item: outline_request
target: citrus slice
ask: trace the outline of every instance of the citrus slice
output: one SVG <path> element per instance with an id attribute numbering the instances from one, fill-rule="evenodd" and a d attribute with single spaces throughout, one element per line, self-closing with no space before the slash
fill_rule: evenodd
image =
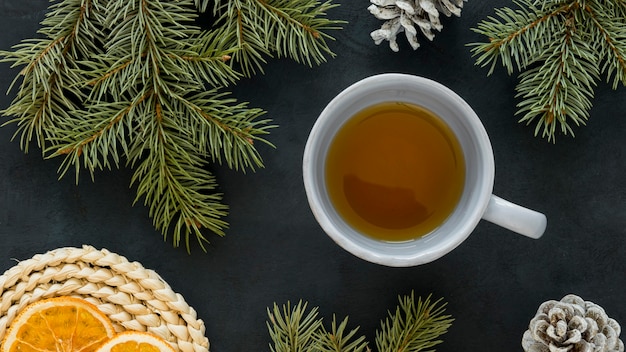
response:
<path id="1" fill-rule="evenodd" d="M 11 323 L 0 347 L 0 352 L 32 351 L 45 352 L 49 351 L 60 352 L 88 352 L 95 351 L 99 346 L 112 337 L 115 333 L 112 323 L 105 314 L 100 311 L 96 306 L 83 299 L 70 297 L 56 297 L 37 301 L 25 307 Z"/>
<path id="2" fill-rule="evenodd" d="M 129 330 L 116 335 L 98 348 L 96 352 L 175 352 L 175 350 L 168 342 L 161 338 L 150 333 Z"/>

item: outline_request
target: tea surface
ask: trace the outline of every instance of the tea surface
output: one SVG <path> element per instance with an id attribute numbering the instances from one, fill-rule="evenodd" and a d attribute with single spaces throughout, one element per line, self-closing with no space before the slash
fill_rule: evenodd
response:
<path id="1" fill-rule="evenodd" d="M 329 148 L 325 168 L 325 175 L 330 199 L 341 216 L 355 229 L 371 237 L 386 241 L 405 241 L 420 237 L 434 230 L 452 213 L 463 191 L 465 172 L 465 165 L 460 145 L 450 128 L 433 113 L 419 106 L 406 103 L 388 102 L 369 107 L 356 114 L 339 130 Z"/>

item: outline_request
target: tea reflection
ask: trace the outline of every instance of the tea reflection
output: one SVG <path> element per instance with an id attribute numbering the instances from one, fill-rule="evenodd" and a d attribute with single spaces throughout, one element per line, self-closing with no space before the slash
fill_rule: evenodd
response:
<path id="1" fill-rule="evenodd" d="M 353 174 L 348 174 L 344 176 L 343 182 L 345 197 L 352 209 L 362 218 L 373 225 L 388 229 L 405 229 L 413 227 L 422 222 L 433 214 L 424 205 L 415 199 L 415 192 L 412 188 L 391 187 L 366 181 Z"/>

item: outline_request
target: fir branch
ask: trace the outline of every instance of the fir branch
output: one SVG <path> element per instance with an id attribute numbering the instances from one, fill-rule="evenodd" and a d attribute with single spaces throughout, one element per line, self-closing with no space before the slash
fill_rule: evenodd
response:
<path id="1" fill-rule="evenodd" d="M 215 191 L 217 186 L 214 176 L 204 167 L 205 163 L 200 157 L 186 152 L 185 148 L 189 148 L 186 138 L 181 137 L 176 128 L 163 123 L 157 123 L 154 127 L 156 131 L 150 135 L 154 140 L 148 141 L 155 145 L 142 160 L 136 168 L 131 183 L 137 185 L 137 195 L 135 203 L 145 196 L 144 204 L 149 206 L 151 216 L 155 227 L 167 237 L 167 233 L 173 233 L 173 246 L 179 246 L 182 239 L 189 250 L 191 233 L 195 236 L 200 246 L 204 249 L 204 243 L 208 242 L 201 229 L 208 229 L 217 235 L 223 235 L 223 231 L 227 224 L 222 219 L 227 213 L 227 207 L 221 201 L 223 196 Z"/>
<path id="2" fill-rule="evenodd" d="M 227 40 L 227 34 L 225 28 L 214 28 L 189 38 L 189 45 L 188 52 L 182 52 L 177 58 L 186 62 L 190 67 L 195 80 L 200 81 L 204 81 L 214 87 L 227 86 L 234 83 L 243 76 L 242 74 L 232 68 L 229 62 L 237 48 L 233 48 L 231 42 Z"/>
<path id="3" fill-rule="evenodd" d="M 182 111 L 184 117 L 179 122 L 188 131 L 190 140 L 201 154 L 210 156 L 212 160 L 221 163 L 223 159 L 229 167 L 236 170 L 254 169 L 263 166 L 262 159 L 254 145 L 255 141 L 274 146 L 261 136 L 269 134 L 269 130 L 275 127 L 269 119 L 259 120 L 266 112 L 257 108 L 248 108 L 246 103 L 237 103 L 235 99 L 226 97 L 228 93 L 218 93 L 214 91 L 196 93 L 188 97 L 176 96 L 173 103 L 181 105 L 176 110 Z"/>
<path id="4" fill-rule="evenodd" d="M 194 234 L 202 248 L 207 240 L 199 229 L 206 229 L 223 236 L 226 223 L 221 219 L 227 214 L 225 205 L 220 204 L 221 194 L 216 193 L 216 184 L 213 177 L 204 167 L 203 157 L 209 156 L 215 161 L 221 161 L 223 156 L 229 167 L 240 170 L 262 166 L 262 159 L 253 145 L 253 140 L 266 141 L 258 136 L 267 134 L 269 120 L 255 120 L 265 112 L 259 109 L 251 109 L 214 91 L 199 91 L 203 86 L 201 78 L 212 78 L 206 57 L 189 52 L 181 54 L 181 42 L 190 37 L 195 37 L 196 33 L 177 29 L 186 28 L 181 21 L 190 21 L 195 17 L 188 9 L 155 1 L 140 0 L 135 3 L 130 2 L 112 3 L 107 20 L 110 36 L 105 46 L 108 51 L 97 65 L 113 67 L 91 82 L 97 99 L 116 97 L 114 102 L 97 102 L 87 107 L 87 117 L 67 124 L 74 132 L 67 130 L 63 135 L 72 137 L 59 145 L 59 153 L 69 154 L 64 161 L 62 174 L 73 163 L 78 176 L 81 156 L 83 166 L 91 172 L 97 168 L 110 167 L 109 156 L 118 167 L 118 155 L 122 150 L 131 166 L 137 165 L 131 184 L 137 186 L 136 202 L 145 196 L 144 203 L 149 208 L 155 227 L 166 236 L 171 230 L 173 243 L 176 247 L 183 241 L 189 249 L 189 235 Z M 205 43 L 203 54 L 210 53 L 215 45 Z M 209 82 L 217 86 L 221 82 Z M 94 70 L 93 75 L 103 71 Z"/>
<path id="5" fill-rule="evenodd" d="M 60 88 L 57 79 L 51 79 L 50 83 L 52 88 L 47 89 L 42 85 L 36 85 L 31 81 L 22 86 L 23 91 L 17 95 L 10 106 L 6 109 L 2 110 L 2 114 L 15 117 L 2 125 L 13 123 L 18 125 L 12 139 L 19 137 L 20 147 L 24 152 L 28 153 L 30 144 L 32 140 L 36 140 L 38 146 L 43 150 L 46 146 L 47 142 L 55 137 L 51 132 L 58 121 L 69 117 L 68 111 L 72 111 L 78 109 L 72 100 L 67 99 L 65 92 Z M 27 90 L 33 93 L 28 95 Z"/>
<path id="6" fill-rule="evenodd" d="M 334 57 L 325 40 L 334 40 L 325 31 L 340 29 L 343 21 L 330 21 L 324 17 L 329 10 L 337 6 L 329 1 L 322 3 L 309 0 L 283 0 L 269 2 L 259 1 L 259 8 L 263 13 L 255 18 L 262 19 L 267 18 L 271 24 L 268 31 L 269 35 L 265 37 L 265 45 L 280 56 L 290 58 L 298 62 L 303 62 L 310 66 L 318 65 L 326 61 L 326 55 Z"/>
<path id="7" fill-rule="evenodd" d="M 30 142 L 34 139 L 43 151 L 47 148 L 46 144 L 55 137 L 52 132 L 57 124 L 68 116 L 68 111 L 74 111 L 80 108 L 76 101 L 84 96 L 84 92 L 80 89 L 81 76 L 73 72 L 74 57 L 86 57 L 97 48 L 102 31 L 98 23 L 101 19 L 98 15 L 98 0 L 68 0 L 62 3 L 52 4 L 49 8 L 49 14 L 42 22 L 42 27 L 39 31 L 43 38 L 27 40 L 13 47 L 13 51 L 0 51 L 1 62 L 13 62 L 12 67 L 24 66 L 9 88 L 10 91 L 21 77 L 22 81 L 15 98 L 7 109 L 3 110 L 2 114 L 15 117 L 7 123 L 17 123 L 18 127 L 13 138 L 20 136 L 20 148 L 28 153 Z"/>
<path id="8" fill-rule="evenodd" d="M 480 22 L 477 27 L 472 30 L 489 38 L 487 43 L 470 43 L 472 53 L 477 57 L 476 64 L 482 67 L 489 66 L 488 76 L 492 74 L 499 59 L 510 75 L 516 70 L 522 70 L 537 61 L 536 55 L 547 45 L 559 39 L 554 32 L 545 30 L 547 28 L 560 27 L 561 21 L 560 16 L 570 10 L 573 4 L 562 4 L 558 2 L 544 2 L 539 5 L 533 0 L 522 0 L 513 2 L 522 9 L 501 8 L 494 11 L 499 18 L 489 17 L 487 21 Z"/>
<path id="9" fill-rule="evenodd" d="M 136 97 L 133 101 L 121 102 L 104 103 L 97 105 L 91 113 L 79 109 L 67 117 L 55 127 L 55 137 L 48 137 L 52 144 L 45 152 L 52 157 L 65 156 L 59 168 L 59 175 L 61 179 L 73 166 L 77 183 L 83 168 L 87 170 L 93 179 L 95 170 L 116 168 L 120 166 L 120 156 L 130 155 L 127 136 L 132 134 L 134 127 L 134 120 L 146 112 L 144 104 L 150 93 L 145 93 Z"/>
<path id="10" fill-rule="evenodd" d="M 260 143 L 272 146 L 265 138 L 272 126 L 264 111 L 239 102 L 221 90 L 245 75 L 231 58 L 238 57 L 252 65 L 245 56 L 254 51 L 270 55 L 266 44 L 261 38 L 277 34 L 260 32 L 245 38 L 239 30 L 238 19 L 212 23 L 210 29 L 203 30 L 195 24 L 198 18 L 194 5 L 206 10 L 208 4 L 193 0 L 167 1 L 155 0 L 104 1 L 100 0 L 54 0 L 40 31 L 43 38 L 23 41 L 10 51 L 0 51 L 0 60 L 24 67 L 14 81 L 12 87 L 22 78 L 16 97 L 4 113 L 14 117 L 7 123 L 15 123 L 23 151 L 35 138 L 45 157 L 60 157 L 59 178 L 74 170 L 77 183 L 84 169 L 93 177 L 96 171 L 127 165 L 135 169 L 130 183 L 137 188 L 135 203 L 143 200 L 157 229 L 167 238 L 171 233 L 174 246 L 185 243 L 189 251 L 191 237 L 195 236 L 201 247 L 208 242 L 204 229 L 221 236 L 228 225 L 224 220 L 228 208 L 223 203 L 215 178 L 208 169 L 209 163 L 225 164 L 229 167 L 243 172 L 263 167 L 263 161 L 256 147 Z M 250 1 L 214 1 L 213 12 L 229 9 L 246 9 Z M 320 29 L 332 29 L 333 20 L 312 18 L 306 19 Z M 320 35 L 321 41 L 305 43 L 332 57 L 331 51 L 324 51 L 326 35 Z M 315 53 L 309 51 L 301 58 L 310 57 L 316 62 Z M 256 18 L 247 18 L 248 24 L 259 23 Z M 246 29 L 268 30 L 257 25 Z M 310 8 L 302 5 L 301 11 L 309 12 Z M 248 46 L 254 50 L 245 52 L 242 48 Z M 330 5 L 315 7 L 324 10 Z M 313 16 L 325 16 L 321 11 Z M 245 16 L 259 16 L 257 12 Z M 238 43 L 237 37 L 246 39 Z"/>
<path id="11" fill-rule="evenodd" d="M 271 352 L 295 352 L 312 351 L 312 347 L 317 331 L 322 325 L 322 319 L 318 318 L 318 309 L 316 306 L 307 312 L 308 302 L 299 301 L 297 305 L 292 308 L 290 301 L 281 308 L 275 303 L 271 311 L 268 307 L 267 312 L 269 319 L 267 323 L 268 330 L 273 343 L 270 347 Z"/>
<path id="12" fill-rule="evenodd" d="M 347 316 L 338 326 L 335 315 L 333 315 L 333 319 L 331 325 L 331 330 L 329 331 L 322 325 L 320 330 L 316 334 L 316 345 L 315 350 L 320 351 L 343 352 L 356 352 L 369 351 L 368 345 L 365 340 L 365 336 L 356 337 L 356 334 L 359 328 L 358 327 L 346 333 L 348 320 Z"/>
<path id="13" fill-rule="evenodd" d="M 561 40 L 553 42 L 538 59 L 542 64 L 520 74 L 520 82 L 516 88 L 518 97 L 523 99 L 518 105 L 518 114 L 523 114 L 520 122 L 530 123 L 537 119 L 535 132 L 537 136 L 542 130 L 541 135 L 549 140 L 553 139 L 558 125 L 561 129 L 562 134 L 574 134 L 570 122 L 578 126 L 584 125 L 592 105 L 593 89 L 599 76 L 599 69 L 595 61 L 596 57 L 592 54 L 593 50 L 587 42 L 586 38 L 581 38 L 579 34 L 571 27 L 564 25 Z"/>
<path id="14" fill-rule="evenodd" d="M 430 294 L 423 302 L 420 296 L 416 303 L 412 292 L 411 295 L 400 299 L 400 303 L 393 314 L 389 311 L 389 317 L 381 324 L 381 328 L 376 335 L 376 344 L 378 351 L 416 352 L 430 349 L 442 342 L 439 337 L 444 334 L 451 325 L 454 320 L 448 315 L 444 315 L 446 303 L 441 304 L 442 298 L 432 303 Z"/>
<path id="15" fill-rule="evenodd" d="M 260 33 L 264 33 L 264 28 L 255 20 L 257 4 L 255 0 L 234 0 L 223 3 L 221 6 L 215 6 L 213 15 L 218 17 L 218 23 L 224 23 L 225 32 L 224 34 L 228 41 L 232 42 L 236 50 L 232 57 L 231 64 L 239 66 L 244 76 L 249 77 L 259 72 L 263 72 L 262 68 L 267 61 L 267 57 L 271 56 L 270 51 Z"/>
<path id="16" fill-rule="evenodd" d="M 327 41 L 335 39 L 326 33 L 326 31 L 340 28 L 344 21 L 331 20 L 326 17 L 327 11 L 337 6 L 329 1 L 322 3 L 316 0 L 233 0 L 213 8 L 214 15 L 219 17 L 218 23 L 225 23 L 229 40 L 233 41 L 238 49 L 233 56 L 233 63 L 240 65 L 242 71 L 246 77 L 261 71 L 267 57 L 275 54 L 281 57 L 286 57 L 309 65 L 320 64 L 326 61 L 326 56 L 334 57 L 334 53 L 329 49 Z"/>
<path id="17" fill-rule="evenodd" d="M 309 351 L 322 352 L 355 352 L 370 351 L 364 336 L 357 337 L 358 327 L 349 331 L 346 329 L 348 321 L 347 317 L 338 324 L 334 314 L 330 330 L 327 330 L 318 314 L 320 308 L 316 307 L 307 312 L 307 302 L 300 301 L 293 309 L 289 302 L 281 308 L 275 304 L 272 309 L 267 309 L 269 320 L 267 325 L 272 342 L 269 349 L 273 352 Z M 432 303 L 430 295 L 423 302 L 421 296 L 416 303 L 413 291 L 410 296 L 399 298 L 399 304 L 394 315 L 389 312 L 389 316 L 381 325 L 381 329 L 376 332 L 376 347 L 379 352 L 385 352 L 394 351 L 398 352 L 421 351 L 434 351 L 433 347 L 441 343 L 440 336 L 447 332 L 453 321 L 449 315 L 444 315 L 446 304 L 440 299 Z"/>
<path id="18" fill-rule="evenodd" d="M 606 73 L 607 78 L 607 82 L 612 81 L 612 88 L 616 90 L 620 82 L 626 85 L 626 1 L 621 0 L 617 0 L 616 3 L 609 1 L 591 2 L 584 7 L 584 11 L 587 13 L 591 23 L 590 27 L 595 27 L 596 30 L 592 32 L 591 43 L 597 43 L 598 57 L 605 58 L 604 64 L 601 68 L 601 72 Z M 606 15 L 598 16 L 606 11 L 605 6 L 611 6 L 615 13 L 609 13 L 609 16 L 615 16 L 615 21 L 611 18 L 606 19 Z"/>
<path id="19" fill-rule="evenodd" d="M 530 0 L 521 0 L 514 3 L 520 8 L 515 10 L 508 8 L 496 9 L 497 18 L 491 17 L 479 23 L 474 31 L 487 37 L 489 42 L 469 44 L 478 66 L 489 66 L 488 75 L 492 74 L 497 62 L 501 62 L 510 75 L 516 70 L 520 71 L 516 97 L 523 99 L 518 105 L 517 114 L 522 115 L 520 122 L 536 122 L 535 135 L 540 135 L 553 142 L 558 131 L 565 135 L 574 135 L 573 125 L 577 126 L 584 125 L 588 119 L 595 86 L 601 75 L 606 75 L 607 81 L 611 81 L 614 90 L 621 83 L 626 85 L 626 2 L 622 0 L 601 0 L 591 1 L 569 0 L 553 0 L 541 2 Z"/>

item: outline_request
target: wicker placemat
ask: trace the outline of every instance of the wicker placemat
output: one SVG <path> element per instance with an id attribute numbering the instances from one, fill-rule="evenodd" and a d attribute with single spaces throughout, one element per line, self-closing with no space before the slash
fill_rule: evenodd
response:
<path id="1" fill-rule="evenodd" d="M 41 299 L 58 296 L 71 296 L 83 298 L 94 304 L 110 318 L 117 331 L 128 330 L 148 331 L 160 336 L 171 343 L 173 347 L 183 352 L 208 352 L 210 343 L 205 335 L 204 321 L 198 319 L 195 310 L 186 303 L 182 295 L 175 293 L 165 281 L 154 271 L 146 269 L 138 262 L 130 262 L 124 257 L 104 249 L 98 250 L 89 245 L 81 248 L 68 247 L 56 249 L 20 262 L 0 276 L 1 303 L 0 308 L 0 341 L 4 336 L 7 328 L 20 311 L 29 304 Z"/>

